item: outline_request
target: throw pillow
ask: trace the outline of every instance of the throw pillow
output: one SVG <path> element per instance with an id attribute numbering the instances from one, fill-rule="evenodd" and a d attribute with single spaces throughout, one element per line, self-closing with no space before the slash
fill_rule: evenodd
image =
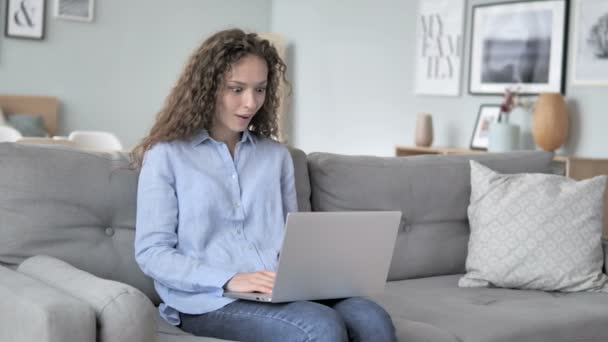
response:
<path id="1" fill-rule="evenodd" d="M 40 115 L 28 114 L 21 114 L 15 113 L 8 116 L 7 123 L 16 129 L 25 137 L 43 137 L 47 136 L 47 134 L 42 117 Z"/>
<path id="2" fill-rule="evenodd" d="M 459 281 L 460 287 L 500 287 L 563 292 L 596 291 L 608 292 L 608 278 L 602 271 L 604 260 L 601 237 L 602 227 L 603 194 L 606 186 L 606 175 L 580 181 L 557 175 L 541 174 L 499 174 L 475 161 L 471 161 L 471 194 L 468 214 L 471 232 L 466 267 L 467 272 Z"/>

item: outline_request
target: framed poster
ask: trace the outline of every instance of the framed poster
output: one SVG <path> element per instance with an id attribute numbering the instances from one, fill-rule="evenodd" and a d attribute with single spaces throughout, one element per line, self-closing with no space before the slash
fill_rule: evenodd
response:
<path id="1" fill-rule="evenodd" d="M 604 0 L 577 0 L 575 6 L 574 35 L 574 57 L 573 59 L 574 67 L 572 72 L 573 76 L 573 84 L 578 85 L 587 85 L 608 86 L 608 1 Z"/>
<path id="2" fill-rule="evenodd" d="M 456 96 L 460 95 L 461 72 L 463 44 L 462 34 L 463 30 L 464 6 L 465 0 L 427 0 L 419 2 L 419 13 L 417 19 L 416 54 L 416 76 L 415 93 L 423 95 L 435 95 Z"/>
<path id="3" fill-rule="evenodd" d="M 567 36 L 568 0 L 531 0 L 524 1 L 479 5 L 473 7 L 469 83 L 469 93 L 474 94 L 502 94 L 506 88 L 521 88 L 520 94 L 538 94 L 542 92 L 565 92 L 565 56 Z"/>
<path id="4" fill-rule="evenodd" d="M 470 148 L 474 150 L 487 150 L 489 142 L 489 132 L 490 124 L 496 121 L 500 113 L 500 106 L 498 105 L 483 104 L 480 107 L 475 125 L 471 139 Z"/>
<path id="5" fill-rule="evenodd" d="M 45 0 L 7 0 L 6 4 L 5 21 L 5 36 L 12 38 L 19 38 L 40 40 L 44 38 L 45 18 Z"/>
<path id="6" fill-rule="evenodd" d="M 70 20 L 89 22 L 93 21 L 94 4 L 94 0 L 55 0 L 54 15 L 56 18 Z"/>

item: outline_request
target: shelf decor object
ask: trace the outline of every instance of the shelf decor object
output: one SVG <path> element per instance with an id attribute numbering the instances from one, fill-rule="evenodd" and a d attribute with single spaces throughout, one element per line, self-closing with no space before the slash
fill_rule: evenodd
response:
<path id="1" fill-rule="evenodd" d="M 552 151 L 563 145 L 567 137 L 569 125 L 567 109 L 566 104 L 561 94 L 557 93 L 542 93 L 537 100 L 533 116 L 533 137 L 536 144 L 544 150 L 548 151 Z"/>

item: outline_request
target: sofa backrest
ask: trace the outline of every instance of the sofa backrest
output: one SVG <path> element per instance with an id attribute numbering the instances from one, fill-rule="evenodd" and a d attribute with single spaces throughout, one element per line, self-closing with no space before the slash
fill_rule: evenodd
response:
<path id="1" fill-rule="evenodd" d="M 127 153 L 114 153 L 83 151 L 64 146 L 0 143 L 0 265 L 14 268 L 27 258 L 36 255 L 49 255 L 65 261 L 78 268 L 103 278 L 124 282 L 141 290 L 157 304 L 160 300 L 153 287 L 153 282 L 141 272 L 134 258 L 134 243 L 138 171 L 129 168 L 129 161 Z M 306 156 L 301 150 L 290 149 L 294 162 L 300 211 L 310 210 L 310 187 L 308 181 Z"/>
<path id="2" fill-rule="evenodd" d="M 326 153 L 313 153 L 308 155 L 309 174 L 311 185 L 311 201 L 313 211 L 402 210 L 402 220 L 389 273 L 389 281 L 428 276 L 464 273 L 469 231 L 467 216 L 470 194 L 470 177 L 469 160 L 473 159 L 501 173 L 551 172 L 552 153 L 536 151 L 522 151 L 502 154 L 494 154 L 400 157 L 345 156 Z"/>

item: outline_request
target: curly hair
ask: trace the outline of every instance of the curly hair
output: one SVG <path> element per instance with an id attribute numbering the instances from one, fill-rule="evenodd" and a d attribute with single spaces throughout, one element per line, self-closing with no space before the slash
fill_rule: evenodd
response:
<path id="1" fill-rule="evenodd" d="M 278 132 L 278 122 L 277 109 L 280 104 L 280 96 L 278 89 L 282 81 L 287 87 L 286 66 L 273 45 L 267 40 L 261 38 L 255 33 L 247 33 L 239 29 L 231 29 L 218 32 L 209 37 L 190 57 L 185 67 L 157 115 L 156 120 L 148 135 L 132 150 L 131 155 L 134 168 L 141 168 L 145 152 L 160 142 L 189 139 L 204 129 L 210 130 L 216 108 L 216 99 L 225 81 L 225 76 L 240 59 L 248 55 L 255 55 L 266 61 L 268 68 L 268 74 L 265 101 L 250 123 L 249 130 L 259 135 L 274 139 Z"/>

